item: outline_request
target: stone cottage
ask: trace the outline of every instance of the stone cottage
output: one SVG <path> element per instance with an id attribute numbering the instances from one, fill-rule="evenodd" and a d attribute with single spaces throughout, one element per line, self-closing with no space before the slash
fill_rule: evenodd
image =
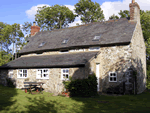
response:
<path id="1" fill-rule="evenodd" d="M 136 2 L 132 1 L 129 5 L 130 9 L 130 18 L 124 18 L 102 22 L 96 22 L 88 24 L 56 30 L 50 31 L 40 31 L 40 27 L 36 26 L 35 22 L 31 28 L 31 36 L 28 40 L 27 45 L 20 51 L 21 57 L 18 58 L 0 67 L 0 83 L 6 85 L 7 83 L 6 79 L 7 77 L 11 78 L 15 80 L 16 88 L 24 88 L 24 82 L 27 78 L 31 81 L 43 82 L 44 83 L 43 87 L 45 91 L 56 93 L 60 93 L 63 89 L 62 80 L 68 80 L 70 75 L 74 79 L 78 79 L 87 78 L 89 74 L 95 73 L 97 78 L 98 85 L 97 92 L 105 92 L 109 87 L 114 86 L 114 87 L 125 82 L 126 94 L 133 89 L 135 85 L 133 83 L 133 70 L 137 70 L 137 77 L 136 81 L 138 94 L 143 92 L 146 88 L 146 50 L 141 28 L 140 19 L 140 7 Z"/>

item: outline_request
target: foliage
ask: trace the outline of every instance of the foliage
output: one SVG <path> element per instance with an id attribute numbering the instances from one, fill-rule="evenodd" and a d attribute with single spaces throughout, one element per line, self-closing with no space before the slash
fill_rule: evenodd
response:
<path id="1" fill-rule="evenodd" d="M 96 1 L 95 3 L 90 0 L 80 0 L 77 4 L 73 5 L 75 6 L 75 12 L 79 15 L 77 16 L 81 16 L 81 21 L 84 23 L 88 23 L 100 21 L 104 20 L 104 16 L 103 12 L 100 7 L 100 6 Z"/>
<path id="2" fill-rule="evenodd" d="M 13 82 L 10 78 L 6 78 L 8 88 L 9 87 L 15 88 L 15 86 Z"/>
<path id="3" fill-rule="evenodd" d="M 70 94 L 70 96 L 74 97 L 75 96 L 84 97 L 88 97 L 97 95 L 97 79 L 95 75 L 88 75 L 90 76 L 86 79 L 81 79 L 71 80 L 70 82 L 68 81 L 69 82 L 64 82 L 65 84 L 65 88 L 69 90 Z"/>
<path id="4" fill-rule="evenodd" d="M 123 10 L 125 11 L 120 10 L 120 12 L 118 13 L 121 17 L 120 18 L 130 17 L 129 11 L 127 10 Z"/>
<path id="5" fill-rule="evenodd" d="M 119 17 L 117 15 L 113 14 L 113 15 L 109 17 L 109 20 L 115 19 L 119 19 Z"/>
<path id="6" fill-rule="evenodd" d="M 46 29 L 47 30 L 53 30 L 54 28 L 57 29 L 63 28 L 67 27 L 69 23 L 73 22 L 75 18 L 75 16 L 71 10 L 67 7 L 65 6 L 61 6 L 56 4 L 56 5 L 50 7 L 42 6 L 44 7 L 39 7 L 36 15 L 35 16 L 35 22 L 36 20 L 39 26 L 40 26 L 42 30 Z"/>

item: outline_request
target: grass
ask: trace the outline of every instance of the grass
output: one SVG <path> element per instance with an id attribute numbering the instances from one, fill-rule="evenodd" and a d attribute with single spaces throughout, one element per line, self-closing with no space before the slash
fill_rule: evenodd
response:
<path id="1" fill-rule="evenodd" d="M 33 95 L 26 93 L 23 91 L 19 89 L 12 88 L 1 86 L 0 87 L 0 113 L 149 113 L 150 111 L 150 94 L 149 92 L 145 92 L 141 94 L 137 95 L 133 95 L 113 96 L 100 96 L 88 98 L 70 98 L 58 96 L 51 96 L 53 95 L 47 92 L 43 92 L 43 94 L 39 94 Z"/>

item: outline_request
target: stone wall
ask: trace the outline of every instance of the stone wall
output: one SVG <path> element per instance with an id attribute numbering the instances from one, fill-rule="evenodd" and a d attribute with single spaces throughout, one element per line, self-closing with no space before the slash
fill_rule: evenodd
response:
<path id="1" fill-rule="evenodd" d="M 61 92 L 63 89 L 63 85 L 61 77 L 61 68 L 50 68 L 49 71 L 49 79 L 37 79 L 36 77 L 37 69 L 27 69 L 28 75 L 29 81 L 32 82 L 41 82 L 45 83 L 43 85 L 44 91 L 57 94 Z M 85 71 L 84 73 L 85 69 L 82 67 L 80 68 L 69 68 L 69 76 L 72 76 L 74 80 L 75 79 L 81 79 L 85 77 Z M 14 69 L 13 72 L 13 78 L 11 78 L 11 79 L 15 80 L 16 88 L 22 89 L 23 87 L 24 89 L 24 83 L 26 78 L 18 78 L 17 75 L 17 69 Z M 6 78 L 9 76 L 8 73 L 9 70 L 1 70 L 0 77 L 0 84 L 2 84 L 6 86 L 7 86 L 7 83 Z"/>
<path id="2" fill-rule="evenodd" d="M 133 51 L 132 52 L 132 63 L 134 67 L 137 71 L 137 78 L 138 76 L 137 80 L 138 93 L 142 93 L 146 88 L 146 49 L 143 36 L 140 22 L 137 22 L 137 24 L 131 41 L 131 46 Z"/>
<path id="3" fill-rule="evenodd" d="M 109 47 L 105 47 L 101 48 L 100 52 L 101 52 L 99 56 L 97 57 L 100 57 L 100 91 L 102 92 L 106 92 L 106 90 L 110 87 L 114 87 L 125 81 L 124 74 L 129 71 L 128 70 L 132 64 L 131 61 L 131 54 L 132 52 L 131 45 L 127 45 L 123 46 L 119 46 Z M 116 72 L 117 74 L 117 82 L 109 82 L 109 72 Z"/>

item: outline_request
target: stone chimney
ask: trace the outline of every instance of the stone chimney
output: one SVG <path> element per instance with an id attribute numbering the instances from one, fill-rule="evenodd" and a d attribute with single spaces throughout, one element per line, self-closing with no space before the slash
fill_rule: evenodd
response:
<path id="1" fill-rule="evenodd" d="M 38 26 L 36 26 L 36 22 L 33 22 L 33 26 L 31 26 L 31 37 L 35 35 L 36 33 L 40 31 L 40 27 Z"/>
<path id="2" fill-rule="evenodd" d="M 132 3 L 129 4 L 130 10 L 130 21 L 133 22 L 140 22 L 140 8 L 137 2 L 134 1 L 136 0 L 132 0 Z"/>

